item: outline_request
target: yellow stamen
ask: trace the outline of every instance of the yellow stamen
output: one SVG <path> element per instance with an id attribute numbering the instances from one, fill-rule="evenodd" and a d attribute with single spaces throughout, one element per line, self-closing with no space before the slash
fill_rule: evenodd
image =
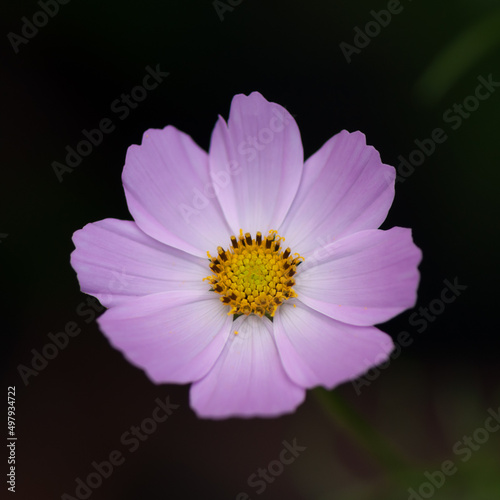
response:
<path id="1" fill-rule="evenodd" d="M 259 231 L 253 240 L 250 233 L 245 233 L 240 229 L 239 237 L 230 236 L 231 245 L 226 251 L 221 247 L 217 248 L 217 256 L 213 257 L 207 252 L 210 261 L 209 266 L 213 274 L 205 278 L 212 285 L 212 290 L 221 296 L 220 300 L 231 308 L 228 314 L 255 314 L 261 317 L 266 314 L 273 317 L 279 305 L 290 298 L 298 296 L 292 288 L 295 283 L 294 276 L 299 263 L 304 260 L 297 252 L 292 257 L 290 248 L 281 249 L 281 243 L 285 240 L 273 229 L 265 239 Z"/>

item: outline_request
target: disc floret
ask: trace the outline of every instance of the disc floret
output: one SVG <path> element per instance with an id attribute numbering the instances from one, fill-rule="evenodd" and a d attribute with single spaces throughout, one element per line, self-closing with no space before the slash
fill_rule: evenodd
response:
<path id="1" fill-rule="evenodd" d="M 225 251 L 220 245 L 217 249 L 218 255 L 213 257 L 207 252 L 210 262 L 209 266 L 213 274 L 205 278 L 212 286 L 212 290 L 220 295 L 220 300 L 231 307 L 229 314 L 255 314 L 261 317 L 265 315 L 273 317 L 279 305 L 293 297 L 297 297 L 296 292 L 292 288 L 295 284 L 294 276 L 298 265 L 304 259 L 298 254 L 291 255 L 291 248 L 282 249 L 281 245 L 284 240 L 275 230 L 271 230 L 266 238 L 263 238 L 261 232 L 257 232 L 255 238 L 241 230 L 239 237 L 231 236 L 231 246 Z"/>

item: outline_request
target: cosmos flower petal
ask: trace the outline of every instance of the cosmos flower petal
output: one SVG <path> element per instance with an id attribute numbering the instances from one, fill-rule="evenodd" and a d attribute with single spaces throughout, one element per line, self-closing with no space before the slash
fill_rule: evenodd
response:
<path id="1" fill-rule="evenodd" d="M 207 284 L 201 280 L 207 275 L 206 260 L 199 258 L 158 242 L 141 231 L 133 221 L 125 221 L 113 219 L 107 219 L 89 224 L 74 233 L 73 240 L 76 248 L 71 255 L 71 264 L 77 273 L 82 291 L 97 297 L 105 307 L 110 307 L 140 296 L 167 291 L 180 290 L 197 290 L 201 292 L 207 289 Z"/>
<path id="2" fill-rule="evenodd" d="M 222 303 L 209 292 L 202 293 L 191 291 L 174 291 L 145 296 L 116 306 L 106 311 L 98 320 L 99 325 L 113 346 L 122 352 L 131 363 L 143 369 L 155 383 L 187 383 L 202 377 L 210 370 L 219 356 L 228 337 L 232 321 Z"/>
<path id="3" fill-rule="evenodd" d="M 410 229 L 395 227 L 386 231 L 372 230 L 361 231 L 325 247 L 321 258 L 308 267 L 307 260 L 300 266 L 295 289 L 301 302 L 320 312 L 340 321 L 356 325 L 370 325 L 385 322 L 403 311 L 415 305 L 419 280 L 418 266 L 421 260 L 421 250 L 413 243 Z"/>
<path id="4" fill-rule="evenodd" d="M 234 321 L 229 339 L 220 357 L 207 375 L 192 385 L 190 395 L 190 404 L 200 417 L 220 418 L 235 417 L 270 417 L 292 412 L 304 399 L 304 390 L 293 383 L 284 371 L 273 337 L 272 324 L 266 317 L 260 318 L 252 315 L 240 317 Z"/>
<path id="5" fill-rule="evenodd" d="M 371 368 L 381 363 L 387 359 L 393 348 L 393 341 L 388 335 L 374 327 L 363 327 L 346 324 L 328 317 L 296 301 L 296 307 L 288 303 L 281 306 L 276 313 L 274 321 L 274 331 L 279 353 L 286 371 L 292 380 L 303 387 L 308 388 L 320 385 L 330 389 L 342 383 L 356 378 Z"/>
<path id="6" fill-rule="evenodd" d="M 312 156 L 305 163 L 302 181 L 296 197 L 282 226 L 278 230 L 279 234 L 285 235 L 287 243 L 293 250 L 302 254 L 312 254 L 318 246 L 323 246 L 345 236 L 361 230 L 378 228 L 385 219 L 394 197 L 395 168 L 382 163 L 378 152 L 372 146 L 367 146 L 365 136 L 360 132 L 350 133 L 344 130 L 330 139 Z"/>
<path id="7" fill-rule="evenodd" d="M 150 129 L 144 135 L 140 146 L 134 145 L 128 149 L 122 178 L 129 210 L 140 229 L 158 241 L 204 258 L 208 249 L 213 249 L 227 240 L 229 230 L 216 197 L 213 184 L 209 174 L 208 155 L 187 135 L 171 126 L 161 129 Z"/>
<path id="8" fill-rule="evenodd" d="M 234 234 L 238 234 L 240 228 L 253 234 L 259 230 L 264 234 L 280 225 L 288 210 L 298 189 L 303 167 L 303 149 L 299 130 L 293 117 L 282 107 L 277 104 L 266 101 L 260 93 L 254 92 L 248 96 L 240 94 L 235 96 L 232 101 L 228 124 L 220 117 L 213 132 L 209 155 L 212 176 L 220 181 L 218 197 L 227 220 Z"/>

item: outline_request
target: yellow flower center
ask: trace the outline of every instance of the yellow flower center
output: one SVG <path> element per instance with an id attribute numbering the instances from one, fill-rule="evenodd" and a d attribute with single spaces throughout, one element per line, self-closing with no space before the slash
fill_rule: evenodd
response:
<path id="1" fill-rule="evenodd" d="M 272 229 L 264 240 L 260 232 L 256 232 L 256 238 L 252 239 L 251 235 L 240 230 L 239 238 L 231 236 L 231 246 L 227 251 L 219 246 L 217 256 L 213 257 L 207 252 L 210 262 L 209 267 L 214 274 L 205 278 L 212 285 L 212 289 L 221 296 L 220 300 L 231 307 L 229 314 L 255 314 L 261 317 L 265 314 L 273 317 L 277 307 L 290 298 L 298 296 L 292 288 L 295 283 L 294 276 L 297 266 L 304 258 L 295 253 L 292 257 L 290 247 L 283 251 L 280 243 L 285 240 Z"/>

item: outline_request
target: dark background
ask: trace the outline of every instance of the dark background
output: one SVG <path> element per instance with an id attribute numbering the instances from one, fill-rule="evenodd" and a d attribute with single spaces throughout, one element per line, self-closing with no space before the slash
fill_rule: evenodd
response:
<path id="1" fill-rule="evenodd" d="M 444 119 L 445 112 L 474 93 L 480 76 L 500 82 L 500 3 L 496 1 L 401 1 L 402 11 L 347 62 L 339 43 L 354 44 L 355 26 L 364 31 L 373 10 L 387 9 L 387 2 L 298 2 L 246 0 L 219 16 L 211 1 L 70 1 L 15 53 L 7 34 L 21 34 L 24 15 L 30 20 L 42 7 L 32 0 L 2 5 L 1 141 L 2 145 L 0 241 L 4 314 L 2 327 L 6 369 L 4 387 L 16 385 L 16 495 L 23 499 L 58 499 L 65 493 L 75 496 L 76 478 L 85 478 L 92 470 L 91 462 L 107 460 L 113 450 L 121 450 L 126 460 L 92 494 L 91 499 L 235 498 L 243 490 L 252 498 L 286 498 L 292 500 L 404 499 L 426 479 L 423 472 L 437 470 L 446 458 L 458 463 L 458 471 L 433 493 L 436 499 L 494 499 L 500 495 L 498 475 L 499 436 L 494 434 L 464 463 L 453 451 L 454 443 L 484 424 L 488 409 L 500 406 L 498 375 L 498 213 L 500 88 L 454 130 Z M 109 345 L 90 314 L 84 315 L 81 303 L 86 301 L 69 261 L 72 233 L 89 222 L 111 217 L 130 220 L 120 180 L 127 146 L 139 143 L 145 130 L 171 124 L 191 135 L 206 150 L 218 113 L 227 118 L 232 95 L 256 90 L 291 111 L 300 126 L 306 158 L 341 129 L 363 131 L 387 164 L 396 165 L 437 128 L 443 128 L 448 138 L 397 187 L 395 201 L 384 227 L 398 225 L 413 228 L 414 239 L 424 255 L 417 307 L 381 327 L 395 338 L 402 329 L 409 332 L 414 342 L 358 396 L 350 383 L 336 390 L 399 452 L 407 456 L 413 476 L 397 480 L 338 424 L 332 423 L 312 393 L 295 414 L 272 420 L 198 420 L 188 405 L 188 386 L 156 386 Z M 107 116 L 117 127 L 72 171 L 58 179 L 51 163 L 65 161 L 66 146 L 76 147 L 84 129 L 93 129 Z M 152 415 L 156 398 L 168 397 L 180 407 L 132 454 L 119 441 L 123 433 Z M 308 448 L 260 495 L 246 483 L 249 476 L 279 457 L 283 439 Z M 47 334 L 60 332 L 73 320 L 82 332 L 24 384 L 19 365 L 31 367 L 33 352 L 49 342 Z M 148 65 L 170 73 L 123 121 L 110 109 L 111 103 L 141 83 Z M 468 287 L 420 332 L 409 317 L 441 296 L 445 279 Z"/>

